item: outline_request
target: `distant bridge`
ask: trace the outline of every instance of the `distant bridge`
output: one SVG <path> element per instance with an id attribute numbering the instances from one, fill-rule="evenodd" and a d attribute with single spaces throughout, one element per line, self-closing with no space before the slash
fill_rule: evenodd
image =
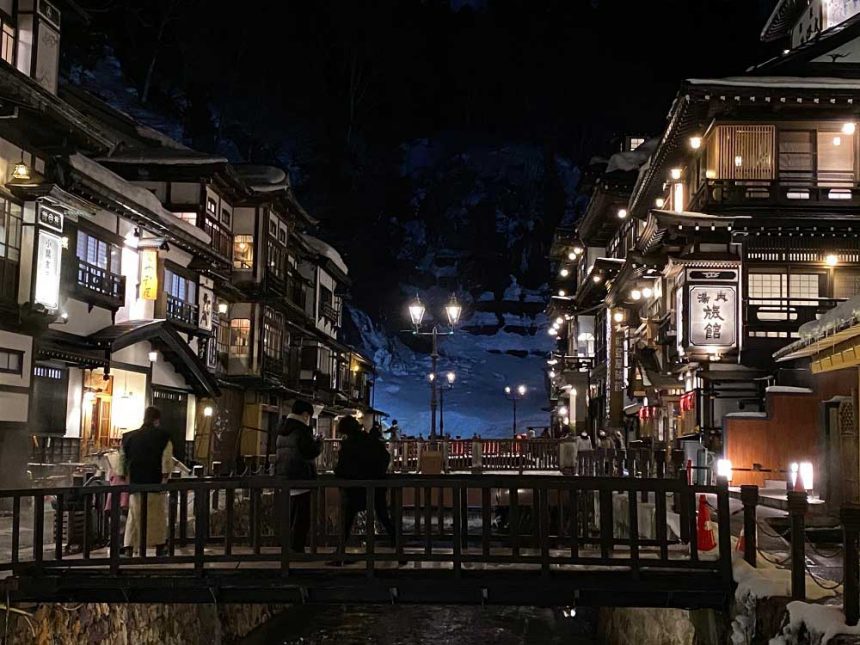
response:
<path id="1" fill-rule="evenodd" d="M 310 482 L 292 482 L 272 477 L 178 479 L 156 486 L 94 486 L 0 491 L 0 506 L 10 511 L 0 522 L 0 569 L 8 575 L 0 581 L 12 601 L 59 602 L 374 602 L 500 604 L 556 606 L 573 605 L 727 608 L 732 589 L 728 486 L 723 480 L 716 486 L 688 486 L 686 478 L 585 477 L 486 475 L 398 476 L 379 481 L 344 481 L 326 477 Z M 124 556 L 122 497 L 129 492 L 162 497 L 167 507 L 168 538 L 165 553 Z M 699 554 L 695 537 L 697 496 L 707 495 L 718 518 L 718 551 Z M 290 552 L 290 513 L 299 493 L 311 496 L 311 529 L 306 553 Z M 362 488 L 370 509 L 348 540 L 343 538 L 341 488 Z M 392 539 L 374 529 L 373 493 L 387 488 L 395 534 Z M 142 518 L 139 538 L 146 544 L 147 518 Z"/>

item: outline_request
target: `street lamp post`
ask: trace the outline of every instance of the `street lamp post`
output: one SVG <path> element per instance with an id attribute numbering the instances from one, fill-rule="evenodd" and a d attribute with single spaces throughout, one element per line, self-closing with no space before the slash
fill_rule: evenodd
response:
<path id="1" fill-rule="evenodd" d="M 444 391 L 453 389 L 454 383 L 456 379 L 456 374 L 453 372 L 448 372 L 446 376 L 447 383 L 442 384 L 439 388 L 440 402 L 440 416 L 439 433 L 441 437 L 444 437 Z"/>
<path id="2" fill-rule="evenodd" d="M 521 384 L 516 389 L 512 389 L 509 385 L 505 387 L 505 394 L 508 399 L 512 401 L 513 411 L 513 419 L 512 430 L 513 438 L 516 438 L 517 432 L 517 401 L 523 399 L 527 391 L 525 385 Z"/>
<path id="3" fill-rule="evenodd" d="M 430 398 L 431 420 L 430 439 L 436 439 L 436 413 L 438 398 L 438 388 L 435 376 L 436 374 L 439 355 L 438 350 L 438 335 L 452 335 L 462 313 L 462 309 L 454 294 L 444 308 L 448 323 L 448 329 L 440 332 L 438 324 L 434 322 L 432 328 L 428 333 L 420 330 L 426 309 L 418 296 L 408 307 L 410 316 L 413 326 L 412 335 L 430 336 L 432 340 L 431 361 Z"/>

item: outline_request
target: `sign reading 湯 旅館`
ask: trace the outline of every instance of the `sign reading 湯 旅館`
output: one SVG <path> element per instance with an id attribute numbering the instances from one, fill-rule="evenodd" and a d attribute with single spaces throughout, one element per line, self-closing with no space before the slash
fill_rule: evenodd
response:
<path id="1" fill-rule="evenodd" d="M 683 308 L 684 339 L 686 348 L 701 348 L 708 352 L 716 352 L 738 348 L 738 323 L 739 319 L 738 306 L 738 281 L 739 271 L 735 268 L 691 268 L 687 270 L 683 299 L 679 298 L 678 306 Z"/>
<path id="2" fill-rule="evenodd" d="M 689 287 L 689 344 L 693 346 L 701 346 L 725 348 L 733 348 L 737 346 L 737 291 L 735 286 L 723 285 L 698 285 Z"/>
<path id="3" fill-rule="evenodd" d="M 158 249 L 140 249 L 140 278 L 139 297 L 143 300 L 156 300 L 158 292 Z"/>

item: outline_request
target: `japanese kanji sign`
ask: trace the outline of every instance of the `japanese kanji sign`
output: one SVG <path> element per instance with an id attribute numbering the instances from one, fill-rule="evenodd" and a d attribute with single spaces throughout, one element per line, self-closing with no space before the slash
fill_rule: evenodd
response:
<path id="1" fill-rule="evenodd" d="M 737 344 L 737 312 L 736 287 L 727 285 L 697 285 L 689 287 L 689 335 L 690 345 L 726 348 L 734 348 Z"/>

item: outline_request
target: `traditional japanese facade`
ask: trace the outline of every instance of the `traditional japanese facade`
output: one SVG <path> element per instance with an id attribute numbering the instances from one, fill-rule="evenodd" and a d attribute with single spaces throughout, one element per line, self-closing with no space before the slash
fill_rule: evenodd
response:
<path id="1" fill-rule="evenodd" d="M 0 224 L 0 301 L 0 427 L 10 436 L 48 435 L 80 438 L 82 455 L 116 444 L 122 432 L 139 426 L 145 405 L 158 405 L 173 436 L 178 458 L 231 460 L 238 455 L 266 455 L 279 420 L 297 396 L 313 400 L 329 415 L 369 410 L 372 364 L 337 339 L 347 268 L 333 249 L 307 243 L 304 232 L 316 223 L 296 202 L 285 173 L 277 168 L 228 164 L 226 159 L 193 151 L 75 88 L 56 89 L 57 51 L 53 55 L 54 74 L 45 73 L 46 60 L 38 60 L 38 81 L 29 77 L 32 61 L 23 67 L 25 40 L 20 41 L 11 60 L 0 63 L 0 104 L 11 113 L 0 121 L 0 171 L 4 178 Z M 318 353 L 325 346 L 346 365 L 346 377 L 323 381 L 303 379 L 305 354 Z M 9 23 L 41 25 L 47 18 L 22 12 Z M 337 272 L 323 273 L 330 256 L 338 258 Z"/>
<path id="2" fill-rule="evenodd" d="M 577 282 L 567 309 L 557 309 L 573 321 L 594 315 L 595 365 L 589 376 L 589 418 L 593 428 L 626 427 L 630 437 L 665 442 L 693 432 L 723 432 L 736 420 L 769 415 L 768 386 L 804 384 L 807 373 L 775 364 L 773 354 L 798 338 L 800 325 L 817 319 L 839 303 L 860 293 L 860 232 L 857 129 L 860 80 L 851 56 L 860 38 L 860 16 L 852 15 L 835 27 L 833 5 L 854 3 L 808 3 L 781 1 L 765 30 L 764 38 L 789 37 L 811 12 L 819 14 L 821 32 L 815 40 L 797 38 L 780 56 L 733 78 L 685 80 L 673 104 L 666 128 L 649 158 L 639 169 L 630 194 L 609 202 L 605 184 L 599 183 L 588 211 L 558 254 L 556 272 L 567 269 Z M 741 466 L 787 467 L 751 444 L 759 440 L 748 430 L 725 433 L 724 450 Z M 784 429 L 785 442 L 804 443 L 820 429 L 803 424 Z M 611 228 L 602 239 L 594 236 L 593 212 L 599 212 L 603 225 Z M 585 250 L 595 245 L 594 258 Z"/>

